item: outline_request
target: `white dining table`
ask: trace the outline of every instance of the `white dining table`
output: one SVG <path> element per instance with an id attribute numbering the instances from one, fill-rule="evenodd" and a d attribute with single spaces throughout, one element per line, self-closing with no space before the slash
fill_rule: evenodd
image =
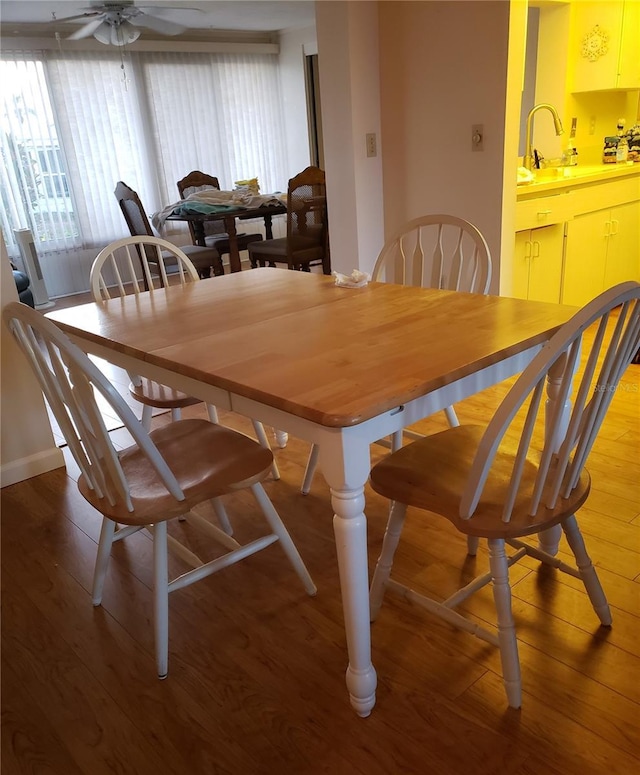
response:
<path id="1" fill-rule="evenodd" d="M 364 490 L 370 471 L 370 444 L 521 371 L 555 331 L 575 313 L 575 308 L 555 304 L 378 283 L 355 289 L 336 286 L 332 277 L 265 267 L 198 282 L 48 313 L 83 349 L 128 370 L 171 385 L 216 406 L 241 413 L 320 446 L 319 462 L 330 489 L 348 653 L 346 682 L 351 704 L 360 716 L 368 716 L 374 707 L 377 678 L 371 659 L 365 502 Z"/>

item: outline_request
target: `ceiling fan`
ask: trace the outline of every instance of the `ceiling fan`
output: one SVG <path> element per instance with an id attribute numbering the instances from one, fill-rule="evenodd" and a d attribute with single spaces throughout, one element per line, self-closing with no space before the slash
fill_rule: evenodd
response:
<path id="1" fill-rule="evenodd" d="M 106 0 L 102 2 L 92 3 L 83 13 L 61 19 L 54 16 L 56 22 L 65 22 L 86 19 L 87 23 L 75 32 L 68 36 L 68 40 L 78 40 L 92 36 L 101 43 L 108 45 L 122 46 L 132 43 L 140 37 L 142 28 L 146 28 L 164 35 L 177 35 L 184 31 L 187 27 L 161 17 L 165 12 L 172 10 L 163 7 L 149 6 L 134 6 L 134 0 L 122 0 L 118 2 Z"/>

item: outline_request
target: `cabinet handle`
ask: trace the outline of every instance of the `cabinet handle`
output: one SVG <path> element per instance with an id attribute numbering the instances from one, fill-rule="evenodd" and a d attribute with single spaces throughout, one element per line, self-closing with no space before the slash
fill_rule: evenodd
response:
<path id="1" fill-rule="evenodd" d="M 611 234 L 611 221 L 606 220 L 608 221 L 605 221 L 605 227 L 604 236 L 608 238 Z"/>
<path id="2" fill-rule="evenodd" d="M 542 210 L 537 212 L 537 215 L 539 219 L 543 217 L 544 216 L 548 215 L 553 211 L 549 209 L 546 210 Z"/>
<path id="3" fill-rule="evenodd" d="M 524 245 L 525 250 L 524 251 L 524 257 L 525 259 L 529 259 L 531 258 L 532 248 L 532 243 L 528 240 L 527 240 Z"/>
<path id="4" fill-rule="evenodd" d="M 611 224 L 611 232 L 610 230 L 611 235 L 618 235 L 619 221 L 615 219 L 612 219 Z"/>
<path id="5" fill-rule="evenodd" d="M 533 250 L 532 257 L 535 258 L 539 257 L 540 253 L 540 247 L 539 242 L 535 241 L 534 243 L 533 241 Z"/>

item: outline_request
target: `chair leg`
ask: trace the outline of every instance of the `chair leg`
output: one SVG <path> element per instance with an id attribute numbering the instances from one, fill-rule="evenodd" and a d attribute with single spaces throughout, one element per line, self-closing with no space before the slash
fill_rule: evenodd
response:
<path id="1" fill-rule="evenodd" d="M 469 535 L 467 538 L 467 552 L 469 556 L 476 556 L 479 543 L 479 539 L 477 536 L 473 536 Z"/>
<path id="2" fill-rule="evenodd" d="M 144 429 L 148 432 L 151 430 L 151 424 L 153 407 L 145 404 L 143 407 L 142 414 L 141 423 Z"/>
<path id="3" fill-rule="evenodd" d="M 253 427 L 258 441 L 263 448 L 267 449 L 271 449 L 266 434 L 263 424 L 257 420 L 252 420 Z M 271 468 L 272 475 L 274 480 L 279 480 L 280 478 L 279 470 L 274 456 Z"/>
<path id="4" fill-rule="evenodd" d="M 312 482 L 318 462 L 319 452 L 319 445 L 313 444 L 311 447 L 301 489 L 301 493 L 305 495 L 309 493 Z"/>
<path id="5" fill-rule="evenodd" d="M 101 604 L 104 584 L 116 527 L 116 523 L 108 518 L 104 517 L 103 518 L 94 571 L 92 591 L 92 603 L 95 607 Z"/>
<path id="6" fill-rule="evenodd" d="M 395 501 L 392 505 L 380 553 L 373 576 L 370 589 L 370 620 L 375 621 L 384 598 L 385 588 L 390 576 L 394 555 L 398 545 L 406 514 L 407 505 Z"/>
<path id="7" fill-rule="evenodd" d="M 228 535 L 233 536 L 233 529 L 221 498 L 218 497 L 210 499 L 221 528 Z"/>
<path id="8" fill-rule="evenodd" d="M 272 531 L 278 538 L 283 550 L 303 584 L 306 591 L 309 595 L 315 595 L 317 591 L 316 587 L 298 551 L 285 526 L 261 484 L 251 485 L 251 489 Z"/>
<path id="9" fill-rule="evenodd" d="M 275 429 L 274 432 L 275 437 L 277 446 L 282 449 L 285 448 L 288 442 L 288 433 L 281 430 Z"/>
<path id="10" fill-rule="evenodd" d="M 206 404 L 207 413 L 210 422 L 214 424 L 219 424 L 219 421 L 217 409 L 214 405 Z"/>
<path id="11" fill-rule="evenodd" d="M 446 416 L 448 423 L 450 427 L 459 427 L 460 423 L 453 406 L 449 406 L 444 409 L 444 412 Z"/>
<path id="12" fill-rule="evenodd" d="M 520 708 L 522 703 L 521 679 L 520 668 L 515 628 L 511 607 L 511 591 L 509 583 L 508 563 L 504 539 L 489 539 L 489 557 L 494 601 L 497 613 L 498 631 L 498 637 L 504 684 L 509 704 L 513 708 Z"/>
<path id="13" fill-rule="evenodd" d="M 166 678 L 168 671 L 168 598 L 169 592 L 168 588 L 167 539 L 167 523 L 163 521 L 153 525 L 153 562 L 154 566 L 153 579 L 155 647 L 157 671 L 159 679 Z"/>
<path id="14" fill-rule="evenodd" d="M 603 625 L 608 626 L 612 625 L 612 615 L 603 589 L 595 569 L 587 552 L 583 538 L 579 529 L 575 515 L 572 515 L 563 522 L 562 526 L 569 545 L 575 557 L 577 566 L 582 580 L 593 607 Z"/>
<path id="15" fill-rule="evenodd" d="M 179 408 L 172 408 L 171 411 L 171 417 L 172 421 L 179 421 L 181 418 L 181 409 Z"/>

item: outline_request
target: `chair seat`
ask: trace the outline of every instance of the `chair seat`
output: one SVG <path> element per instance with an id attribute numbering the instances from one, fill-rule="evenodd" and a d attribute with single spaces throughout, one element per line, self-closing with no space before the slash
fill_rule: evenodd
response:
<path id="1" fill-rule="evenodd" d="M 183 408 L 201 403 L 201 400 L 188 395 L 180 391 L 143 377 L 139 377 L 141 384 L 139 385 L 129 384 L 129 391 L 133 398 L 143 404 L 157 408 L 174 409 L 179 408 Z"/>
<path id="2" fill-rule="evenodd" d="M 224 270 L 222 261 L 219 251 L 214 247 L 205 247 L 198 245 L 185 245 L 180 248 L 191 261 L 197 269 L 199 274 L 207 273 L 211 267 L 213 267 L 215 276 L 224 274 Z M 176 260 L 174 256 L 163 253 L 163 257 L 167 266 L 176 265 Z"/>
<path id="3" fill-rule="evenodd" d="M 130 512 L 121 501 L 112 505 L 92 491 L 82 475 L 77 482 L 83 496 L 102 513 L 117 522 L 129 525 L 142 525 L 166 520 L 182 515 L 201 502 L 249 486 L 262 480 L 269 474 L 273 457 L 272 453 L 247 436 L 204 420 L 191 419 L 173 422 L 155 430 L 149 434 L 176 478 L 185 496 L 185 500 L 179 502 L 167 491 L 167 487 L 138 446 L 130 447 L 120 453 L 119 460 L 131 486 L 130 492 L 134 511 Z"/>
<path id="4" fill-rule="evenodd" d="M 208 247 L 214 247 L 221 255 L 230 253 L 229 239 L 228 234 L 223 232 L 219 234 L 213 234 L 205 236 L 205 242 Z M 243 233 L 237 235 L 238 250 L 247 250 L 250 243 L 263 241 L 262 235 L 258 233 Z"/>
<path id="5" fill-rule="evenodd" d="M 287 238 L 279 238 L 264 241 L 259 244 L 252 244 L 248 246 L 249 255 L 256 260 L 263 260 L 288 262 L 288 255 Z M 289 241 L 293 242 L 291 258 L 293 264 L 306 264 L 311 261 L 323 259 L 325 252 L 324 247 L 318 244 L 316 239 L 311 238 L 298 237 Z"/>
<path id="6" fill-rule="evenodd" d="M 510 480 L 519 438 L 514 442 L 505 441 L 499 449 L 477 508 L 471 519 L 462 519 L 459 515 L 460 500 L 481 438 L 485 430 L 482 426 L 462 425 L 422 438 L 406 446 L 379 462 L 371 471 L 371 485 L 376 492 L 392 501 L 396 501 L 441 515 L 450 521 L 460 532 L 469 535 L 491 538 L 518 537 L 537 533 L 558 523 L 568 515 L 572 514 L 586 501 L 590 488 L 590 477 L 585 468 L 576 487 L 567 499 L 558 497 L 554 510 L 540 507 L 536 515 L 531 516 L 528 511 L 533 483 L 538 470 L 538 460 L 528 459 L 525 463 L 522 481 L 509 523 L 503 522 L 505 483 Z"/>

